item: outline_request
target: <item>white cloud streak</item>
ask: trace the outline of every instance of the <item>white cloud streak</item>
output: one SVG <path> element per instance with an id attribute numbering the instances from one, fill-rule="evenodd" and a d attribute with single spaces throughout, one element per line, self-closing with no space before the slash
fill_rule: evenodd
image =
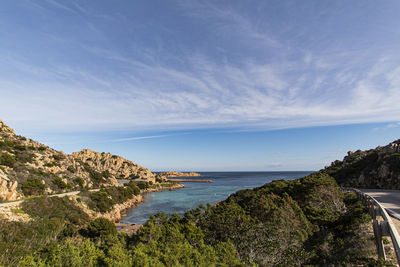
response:
<path id="1" fill-rule="evenodd" d="M 400 65 L 397 60 L 390 59 L 391 53 L 373 56 L 365 61 L 365 51 L 322 55 L 307 51 L 298 50 L 300 56 L 296 59 L 283 59 L 279 61 L 262 61 L 244 57 L 234 63 L 216 61 L 201 53 L 192 53 L 175 61 L 183 61 L 185 67 L 170 65 L 150 53 L 150 60 L 142 60 L 124 55 L 108 48 L 78 42 L 75 45 L 95 58 L 104 61 L 104 67 L 61 64 L 50 68 L 31 63 L 16 55 L 3 53 L 2 63 L 19 75 L 17 79 L 0 73 L 0 91 L 1 95 L 0 116 L 4 121 L 19 124 L 19 128 L 58 128 L 64 131 L 136 129 L 155 129 L 160 130 L 179 129 L 214 128 L 274 129 L 355 123 L 396 121 L 400 116 Z M 241 34 L 260 47 L 267 45 L 281 51 L 279 39 L 264 31 L 259 29 L 247 18 L 229 9 L 223 10 L 211 5 L 190 4 L 193 16 L 206 15 L 223 22 L 216 30 L 224 32 L 226 27 L 234 27 L 237 34 Z M 165 137 L 161 136 L 133 137 L 129 140 Z M 70 7 L 62 6 L 51 0 L 47 0 L 52 4 L 69 11 Z M 117 72 L 107 68 L 108 64 L 119 67 Z M 80 6 L 73 9 L 82 13 L 87 10 Z"/>
<path id="2" fill-rule="evenodd" d="M 123 138 L 111 140 L 111 142 L 122 142 L 133 141 L 147 139 L 161 138 L 170 136 L 172 135 L 155 135 L 151 136 L 145 136 L 135 137 Z"/>

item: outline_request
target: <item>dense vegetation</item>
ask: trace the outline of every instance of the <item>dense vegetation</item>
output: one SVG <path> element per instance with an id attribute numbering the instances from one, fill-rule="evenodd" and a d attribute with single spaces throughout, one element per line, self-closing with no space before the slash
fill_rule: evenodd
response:
<path id="1" fill-rule="evenodd" d="M 240 191 L 214 206 L 208 205 L 189 211 L 182 217 L 175 214 L 169 218 L 162 213 L 152 216 L 137 233 L 130 236 L 116 232 L 113 224 L 105 219 L 97 219 L 90 222 L 67 198 L 40 198 L 28 201 L 22 208 L 37 220 L 26 224 L 18 223 L 1 230 L 0 243 L 4 252 L 11 246 L 7 241 L 10 233 L 22 233 L 12 239 L 13 247 L 24 244 L 23 234 L 30 226 L 32 230 L 28 235 L 29 242 L 35 245 L 1 259 L 0 264 L 9 265 L 23 259 L 20 263 L 26 266 L 214 266 L 241 266 L 253 264 L 263 266 L 336 265 L 380 265 L 385 263 L 374 261 L 375 248 L 373 241 L 365 228 L 370 219 L 363 205 L 351 194 L 343 194 L 333 178 L 322 171 L 294 181 L 275 181 L 258 188 Z M 99 204 L 107 200 L 101 195 L 106 195 L 114 201 L 121 201 L 138 190 L 136 185 L 130 183 L 126 189 L 106 188 L 92 195 L 100 196 Z M 44 234 L 39 225 L 43 225 Z"/>
<path id="2" fill-rule="evenodd" d="M 263 266 L 277 265 L 290 266 L 309 264 L 313 265 L 322 263 L 338 265 L 374 263 L 371 255 L 374 251 L 373 241 L 364 239 L 362 229 L 369 221 L 369 217 L 362 205 L 350 194 L 342 194 L 334 179 L 321 172 L 293 181 L 276 181 L 252 190 L 243 190 L 238 192 L 214 207 L 209 206 L 190 211 L 184 215 L 187 220 L 196 223 L 204 232 L 206 242 L 210 244 L 217 242 L 230 240 L 235 246 L 242 260 L 248 263 L 256 263 Z"/>
<path id="3" fill-rule="evenodd" d="M 86 191 L 80 193 L 81 196 L 89 198 L 88 204 L 91 209 L 97 211 L 104 213 L 110 211 L 115 204 L 119 204 L 131 199 L 134 195 L 138 195 L 140 193 L 140 189 L 134 184 L 130 184 L 129 186 L 123 187 L 109 187 L 103 188 L 96 192 L 90 192 Z"/>

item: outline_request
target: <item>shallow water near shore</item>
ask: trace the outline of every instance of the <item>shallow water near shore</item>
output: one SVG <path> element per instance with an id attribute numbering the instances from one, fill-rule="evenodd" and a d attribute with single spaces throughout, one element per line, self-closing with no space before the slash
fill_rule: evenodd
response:
<path id="1" fill-rule="evenodd" d="M 144 194 L 145 201 L 128 211 L 126 215 L 121 219 L 121 223 L 136 224 L 142 224 L 146 222 L 152 214 L 159 212 L 163 212 L 169 215 L 176 213 L 183 215 L 186 211 L 197 207 L 202 204 L 206 205 L 207 203 L 214 204 L 225 199 L 231 194 L 239 190 L 246 189 L 250 189 L 278 179 L 290 180 L 302 177 L 312 173 L 310 172 L 198 172 L 203 176 L 194 179 L 212 180 L 214 183 L 182 182 L 185 188 L 178 189 L 171 191 L 168 190 L 159 192 L 148 193 Z M 195 177 L 190 177 L 192 180 Z"/>

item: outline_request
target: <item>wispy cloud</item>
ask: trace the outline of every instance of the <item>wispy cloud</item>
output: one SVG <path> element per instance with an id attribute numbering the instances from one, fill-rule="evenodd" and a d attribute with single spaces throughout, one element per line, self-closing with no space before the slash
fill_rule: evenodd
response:
<path id="1" fill-rule="evenodd" d="M 396 121 L 400 116 L 400 71 L 399 56 L 390 50 L 375 54 L 368 50 L 341 51 L 322 54 L 306 48 L 287 50 L 279 36 L 257 20 L 232 8 L 222 8 L 212 3 L 183 1 L 180 6 L 186 14 L 201 20 L 209 20 L 216 34 L 233 34 L 226 39 L 240 42 L 247 50 L 233 60 L 217 60 L 203 50 L 185 50 L 167 55 L 153 47 L 134 47 L 134 53 L 116 48 L 117 44 L 91 42 L 52 33 L 58 45 L 62 44 L 82 58 L 82 63 L 64 58 L 48 64 L 41 61 L 34 61 L 5 49 L 1 50 L 0 85 L 1 98 L 0 113 L 3 120 L 18 123 L 23 127 L 56 128 L 73 131 L 107 129 L 156 129 L 160 130 L 210 128 L 275 129 L 355 123 Z M 47 0 L 48 5 L 70 12 L 80 14 L 91 23 L 87 17 L 101 15 L 75 2 L 68 4 Z M 270 60 L 257 54 L 246 54 L 255 47 L 265 49 L 284 55 L 278 60 Z M 83 33 L 107 36 L 104 28 L 86 27 Z M 155 135 L 148 137 L 134 137 L 128 140 L 138 140 L 146 138 L 159 138 L 164 136 Z M 296 50 L 296 58 L 291 55 Z"/>
<path id="2" fill-rule="evenodd" d="M 110 141 L 112 142 L 122 142 L 133 141 L 146 139 L 161 138 L 170 136 L 172 135 L 154 135 L 152 136 L 148 136 L 132 137 L 126 138 L 114 139 Z"/>
<path id="3" fill-rule="evenodd" d="M 265 28 L 261 27 L 255 23 L 248 17 L 234 9 L 230 7 L 217 5 L 216 2 L 196 1 L 177 1 L 187 15 L 196 17 L 210 24 L 217 30 L 218 34 L 226 35 L 233 32 L 236 35 L 241 37 L 237 40 L 243 41 L 250 38 L 251 41 L 256 41 L 258 45 L 266 45 L 270 47 L 276 47 L 280 46 L 278 39 L 274 37 L 271 32 L 266 32 Z"/>
<path id="4" fill-rule="evenodd" d="M 131 137 L 115 139 L 111 140 L 111 142 L 123 142 L 134 141 L 146 139 L 162 138 L 167 137 L 176 136 L 187 135 L 191 133 L 178 133 L 176 134 L 170 134 L 158 135 L 140 136 Z"/>
<path id="5" fill-rule="evenodd" d="M 9 100 L 0 106 L 0 111 L 6 119 L 19 120 L 23 118 L 27 122 L 43 124 L 62 124 L 69 127 L 104 127 L 110 123 L 116 127 L 173 128 L 230 127 L 248 127 L 281 128 L 395 120 L 399 116 L 400 108 L 395 104 L 400 102 L 398 91 L 400 85 L 389 64 L 385 65 L 380 72 L 373 70 L 366 72 L 366 76 L 354 81 L 346 82 L 346 78 L 340 79 L 337 84 L 332 78 L 321 76 L 298 76 L 292 73 L 293 69 L 302 67 L 303 62 L 285 62 L 277 64 L 259 64 L 249 61 L 245 62 L 239 67 L 227 64 L 219 65 L 202 56 L 198 56 L 189 61 L 194 71 L 177 70 L 168 66 L 147 64 L 136 62 L 124 66 L 136 74 L 124 74 L 113 77 L 104 77 L 85 69 L 79 69 L 65 66 L 46 71 L 42 68 L 19 61 L 14 62 L 14 67 L 23 73 L 28 74 L 26 78 L 12 81 L 2 78 L 0 82 L 3 98 Z M 18 99 L 17 104 L 9 99 Z M 382 89 L 381 84 L 389 85 Z M 287 69 L 287 64 L 293 67 Z M 41 81 L 46 76 L 46 82 Z M 15 113 L 15 108 L 21 111 Z"/>
<path id="6" fill-rule="evenodd" d="M 390 123 L 383 127 L 376 127 L 371 130 L 374 132 L 385 131 L 389 129 L 396 128 L 400 127 L 400 122 L 395 122 L 397 123 Z"/>

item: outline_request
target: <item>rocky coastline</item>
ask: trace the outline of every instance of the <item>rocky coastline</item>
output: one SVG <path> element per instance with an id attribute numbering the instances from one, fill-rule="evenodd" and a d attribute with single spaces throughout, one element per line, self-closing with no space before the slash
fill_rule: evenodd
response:
<path id="1" fill-rule="evenodd" d="M 150 188 L 141 190 L 140 194 L 128 200 L 123 203 L 114 205 L 111 210 L 105 213 L 97 212 L 90 209 L 82 203 L 78 201 L 79 196 L 73 196 L 72 198 L 75 202 L 85 213 L 89 215 L 90 218 L 94 219 L 102 217 L 107 219 L 115 223 L 119 223 L 121 219 L 126 213 L 129 210 L 133 208 L 139 204 L 145 201 L 145 196 L 144 198 L 143 193 L 157 192 L 165 190 L 173 190 L 185 187 L 181 184 L 174 184 L 173 186 L 167 187 Z"/>
<path id="2" fill-rule="evenodd" d="M 156 176 L 156 178 L 161 178 L 165 179 L 171 177 L 198 177 L 202 175 L 196 172 L 184 172 L 172 171 L 168 171 L 170 172 L 158 173 Z"/>

